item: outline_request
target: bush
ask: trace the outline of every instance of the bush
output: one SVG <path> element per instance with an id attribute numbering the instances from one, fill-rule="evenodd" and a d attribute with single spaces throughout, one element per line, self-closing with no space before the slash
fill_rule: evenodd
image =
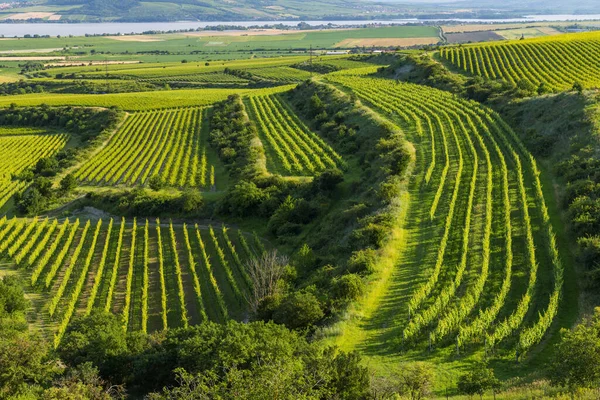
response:
<path id="1" fill-rule="evenodd" d="M 165 187 L 165 183 L 164 181 L 160 175 L 154 175 L 149 179 L 148 183 L 149 187 L 153 190 L 158 191 Z"/>
<path id="2" fill-rule="evenodd" d="M 204 201 L 202 195 L 200 191 L 195 189 L 185 189 L 180 198 L 181 210 L 185 213 L 191 213 L 199 210 L 203 205 Z"/>
<path id="3" fill-rule="evenodd" d="M 9 275 L 0 280 L 0 317 L 8 314 L 12 314 L 16 312 L 25 312 L 29 304 L 25 298 L 22 286 L 18 279 L 14 276 Z"/>
<path id="4" fill-rule="evenodd" d="M 74 367 L 90 361 L 98 367 L 102 376 L 106 378 L 125 375 L 123 359 L 128 353 L 125 331 L 120 320 L 115 314 L 96 311 L 88 316 L 77 319 L 69 325 L 61 343 L 57 350 L 61 359 L 69 365 Z"/>
<path id="5" fill-rule="evenodd" d="M 336 168 L 331 169 L 327 169 L 322 172 L 315 177 L 313 181 L 313 187 L 315 191 L 328 193 L 336 189 L 337 185 L 344 180 L 342 172 Z"/>
<path id="6" fill-rule="evenodd" d="M 365 290 L 365 286 L 363 281 L 361 277 L 355 274 L 348 274 L 341 277 L 334 279 L 332 283 L 332 293 L 335 298 L 340 300 L 351 301 L 356 300 L 364 294 Z"/>
<path id="7" fill-rule="evenodd" d="M 73 174 L 67 174 L 60 182 L 60 191 L 65 195 L 67 195 L 77 188 L 77 181 Z"/>
<path id="8" fill-rule="evenodd" d="M 323 318 L 324 314 L 319 301 L 312 293 L 302 291 L 298 291 L 288 295 L 282 300 L 280 306 L 273 312 L 273 321 L 277 323 L 283 324 L 290 329 L 303 329 L 310 328 Z"/>
<path id="9" fill-rule="evenodd" d="M 353 253 L 348 262 L 348 270 L 353 273 L 362 274 L 370 274 L 374 272 L 377 260 L 377 252 L 372 249 L 364 249 L 353 252 Z"/>

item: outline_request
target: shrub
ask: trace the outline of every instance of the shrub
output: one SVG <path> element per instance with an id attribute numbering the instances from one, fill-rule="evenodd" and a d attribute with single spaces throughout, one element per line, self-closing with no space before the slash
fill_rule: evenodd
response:
<path id="1" fill-rule="evenodd" d="M 324 314 L 319 301 L 311 292 L 299 291 L 290 294 L 283 299 L 273 314 L 273 318 L 274 322 L 286 325 L 290 329 L 303 329 L 310 328 L 323 318 Z"/>
<path id="2" fill-rule="evenodd" d="M 322 172 L 315 177 L 313 181 L 313 187 L 315 191 L 322 192 L 330 192 L 336 189 L 337 185 L 343 181 L 343 174 L 337 167 L 332 169 L 327 169 Z"/>
<path id="3" fill-rule="evenodd" d="M 154 175 L 149 179 L 148 183 L 149 187 L 153 190 L 158 191 L 165 187 L 165 183 L 163 179 L 162 179 L 160 175 Z"/>
<path id="4" fill-rule="evenodd" d="M 60 182 L 60 191 L 64 194 L 66 195 L 71 193 L 77 186 L 77 181 L 73 174 L 67 174 Z"/>
<path id="5" fill-rule="evenodd" d="M 372 249 L 362 249 L 364 250 L 354 251 L 348 262 L 348 270 L 353 273 L 362 274 L 369 274 L 374 272 L 376 264 L 377 258 L 377 252 Z"/>
<path id="6" fill-rule="evenodd" d="M 185 189 L 180 198 L 180 202 L 182 211 L 186 213 L 190 213 L 199 210 L 203 205 L 204 201 L 202 195 L 200 191 L 195 189 Z"/>
<path id="7" fill-rule="evenodd" d="M 361 277 L 355 274 L 348 274 L 341 277 L 334 279 L 332 283 L 332 293 L 334 298 L 342 300 L 351 301 L 356 300 L 363 295 L 365 290 L 365 286 L 363 281 Z"/>

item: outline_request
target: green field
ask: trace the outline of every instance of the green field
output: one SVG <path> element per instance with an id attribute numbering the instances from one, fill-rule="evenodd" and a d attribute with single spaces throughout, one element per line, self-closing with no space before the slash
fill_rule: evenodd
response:
<path id="1" fill-rule="evenodd" d="M 579 34 L 563 35 L 505 43 L 491 43 L 483 45 L 469 45 L 458 48 L 454 47 L 445 48 L 441 52 L 441 57 L 462 72 L 490 79 L 502 80 L 514 85 L 526 81 L 538 88 L 542 83 L 547 91 L 559 91 L 570 89 L 576 81 L 586 87 L 597 87 L 599 83 L 598 76 L 598 54 L 597 50 L 600 37 L 596 32 Z"/>
<path id="2" fill-rule="evenodd" d="M 371 105 L 405 128 L 411 141 L 419 144 L 415 176 L 410 189 L 411 202 L 403 229 L 403 247 L 395 269 L 385 272 L 385 277 L 360 313 L 362 318 L 345 322 L 335 342 L 347 349 L 358 349 L 380 360 L 382 354 L 392 354 L 402 349 L 406 357 L 420 359 L 430 345 L 436 348 L 434 357 L 447 357 L 455 351 L 467 357 L 481 350 L 514 359 L 516 350 L 520 356 L 541 341 L 559 312 L 559 296 L 570 297 L 576 294 L 563 292 L 564 270 L 555 243 L 549 239 L 554 235 L 535 161 L 505 122 L 491 110 L 453 99 L 444 92 L 408 84 L 399 86 L 389 81 L 338 75 L 332 81 L 346 86 Z M 382 369 L 388 365 L 382 360 Z"/>
<path id="3" fill-rule="evenodd" d="M 271 398 L 275 389 L 286 388 L 277 398 L 393 399 L 410 396 L 403 386 L 412 367 L 431 370 L 431 397 L 470 395 L 459 382 L 465 373 L 491 368 L 502 383 L 481 390 L 509 399 L 556 395 L 562 390 L 547 378 L 565 327 L 569 330 L 598 303 L 594 289 L 600 254 L 597 137 L 600 108 L 597 48 L 600 35 L 589 33 L 413 50 L 340 55 L 304 54 L 305 46 L 332 48 L 342 40 L 438 37 L 436 27 L 407 26 L 326 31 L 302 31 L 274 36 L 236 36 L 152 35 L 120 41 L 110 37 L 0 40 L 0 48 L 71 43 L 83 65 L 5 67 L 11 74 L 23 67 L 22 81 L 1 83 L 0 110 L 0 276 L 18 276 L 28 303 L 9 328 L 49 345 L 43 358 L 67 365 L 50 379 L 20 378 L 24 384 L 0 393 L 24 394 L 23 386 L 36 395 L 50 389 L 80 390 L 68 359 L 71 349 L 113 342 L 87 342 L 75 332 L 89 321 L 114 322 L 123 337 L 119 356 L 101 355 L 120 367 L 102 365 L 97 374 L 109 384 L 125 383 L 132 399 L 166 387 L 212 398 Z M 11 303 L 0 280 L 0 339 Z M 103 57 L 133 61 L 125 64 L 88 64 Z M 258 374 L 267 389 L 248 384 Z M 177 366 L 198 375 L 176 376 Z M 230 330 L 224 345 L 218 329 Z M 209 364 L 219 357 L 227 357 L 227 364 Z M 268 332 L 283 328 L 276 340 Z M 261 50 L 278 56 L 261 58 Z M 203 61 L 217 53 L 220 61 Z M 220 342 L 218 355 L 210 348 Z"/>
<path id="4" fill-rule="evenodd" d="M 97 308 L 123 315 L 124 326 L 129 330 L 153 331 L 199 323 L 205 320 L 220 321 L 245 318 L 244 295 L 249 289 L 241 262 L 260 253 L 262 246 L 252 235 L 224 227 L 184 226 L 167 223 L 117 220 L 102 221 L 40 219 L 30 221 L 18 219 L 2 220 L 0 234 L 4 240 L 3 250 L 8 252 L 33 291 L 42 294 L 35 306 L 37 318 L 34 324 L 45 327 L 53 335 L 54 345 L 58 345 L 71 318 L 89 313 Z"/>

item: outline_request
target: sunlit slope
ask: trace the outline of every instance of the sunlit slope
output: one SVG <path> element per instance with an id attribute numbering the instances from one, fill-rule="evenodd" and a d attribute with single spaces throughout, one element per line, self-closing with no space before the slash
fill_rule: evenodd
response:
<path id="1" fill-rule="evenodd" d="M 523 354 L 542 340 L 558 314 L 563 282 L 563 270 L 541 185 L 537 164 L 508 125 L 495 112 L 478 104 L 454 97 L 449 93 L 422 86 L 355 75 L 333 74 L 330 80 L 351 90 L 364 102 L 403 128 L 417 149 L 417 164 L 410 188 L 411 199 L 406 226 L 407 239 L 397 267 L 380 298 L 371 308 L 363 310 L 365 317 L 343 333 L 339 340 L 344 347 L 359 348 L 373 354 L 425 348 L 429 346 L 454 349 L 475 348 L 496 348 Z"/>
<path id="2" fill-rule="evenodd" d="M 598 87 L 600 83 L 600 33 L 583 33 L 505 42 L 498 42 L 445 48 L 441 50 L 441 57 L 457 68 L 467 73 L 483 77 L 487 79 L 500 79 L 516 85 L 521 81 L 528 81 L 536 86 L 543 84 L 550 90 L 561 90 L 570 89 L 576 81 L 587 87 Z"/>

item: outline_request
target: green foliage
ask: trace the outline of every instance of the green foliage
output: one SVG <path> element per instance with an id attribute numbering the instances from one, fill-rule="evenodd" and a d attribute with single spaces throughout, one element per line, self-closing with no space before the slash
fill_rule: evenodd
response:
<path id="1" fill-rule="evenodd" d="M 25 311 L 29 305 L 29 302 L 25 299 L 22 284 L 16 276 L 5 276 L 0 281 L 0 318 L 8 315 Z"/>
<path id="2" fill-rule="evenodd" d="M 258 139 L 256 128 L 248 119 L 244 111 L 243 104 L 239 95 L 232 95 L 225 101 L 215 104 L 211 118 L 211 130 L 209 136 L 209 141 L 218 151 L 221 159 L 226 165 L 232 175 L 248 179 L 252 179 L 265 174 L 264 165 L 260 162 L 264 157 L 264 151 L 262 146 L 257 145 Z"/>
<path id="3" fill-rule="evenodd" d="M 549 376 L 553 384 L 568 388 L 572 392 L 580 388 L 597 388 L 600 383 L 600 309 L 596 309 L 594 315 L 588 318 L 571 330 L 562 329 L 561 334 L 561 341 L 556 346 L 556 351 L 549 372 Z"/>
<path id="4" fill-rule="evenodd" d="M 65 195 L 72 193 L 72 191 L 76 189 L 78 185 L 76 179 L 73 174 L 68 173 L 65 177 L 61 179 L 60 184 L 60 191 Z"/>
<path id="5" fill-rule="evenodd" d="M 290 294 L 281 300 L 281 302 L 273 314 L 273 320 L 277 323 L 283 324 L 290 329 L 296 329 L 300 330 L 312 327 L 323 318 L 324 314 L 320 303 L 314 294 L 306 291 L 297 291 Z"/>
<path id="6" fill-rule="evenodd" d="M 402 391 L 412 400 L 420 400 L 428 396 L 432 391 L 434 383 L 434 375 L 431 367 L 427 364 L 420 362 L 415 362 L 404 367 L 401 372 L 400 376 Z"/>
<path id="7" fill-rule="evenodd" d="M 161 176 L 157 174 L 158 175 L 154 175 L 148 180 L 148 184 L 151 189 L 157 191 L 161 190 L 165 185 L 165 183 Z"/>
<path id="8" fill-rule="evenodd" d="M 336 189 L 337 185 L 344 181 L 343 172 L 336 168 L 333 169 L 327 169 L 315 176 L 312 187 L 316 193 L 326 193 L 334 191 Z"/>
<path id="9" fill-rule="evenodd" d="M 89 362 L 93 363 L 99 370 L 102 376 L 108 378 L 114 377 L 118 379 L 126 374 L 126 365 L 122 364 L 123 358 L 128 352 L 126 336 L 122 323 L 118 317 L 113 314 L 98 311 L 94 311 L 88 316 L 76 319 L 69 325 L 57 351 L 61 359 L 69 365 L 76 366 Z"/>
<path id="10" fill-rule="evenodd" d="M 499 381 L 495 376 L 493 370 L 489 368 L 484 364 L 475 364 L 469 372 L 460 376 L 458 383 L 458 391 L 471 397 L 476 394 L 481 397 L 489 390 L 496 390 L 499 386 Z"/>
<path id="11" fill-rule="evenodd" d="M 332 285 L 332 290 L 334 298 L 347 301 L 351 301 L 359 299 L 363 295 L 365 291 L 365 285 L 361 277 L 355 274 L 347 274 L 333 280 Z"/>
<path id="12" fill-rule="evenodd" d="M 181 204 L 180 209 L 185 213 L 192 213 L 197 212 L 203 207 L 204 201 L 201 192 L 198 190 L 189 188 L 184 190 L 180 198 Z"/>

